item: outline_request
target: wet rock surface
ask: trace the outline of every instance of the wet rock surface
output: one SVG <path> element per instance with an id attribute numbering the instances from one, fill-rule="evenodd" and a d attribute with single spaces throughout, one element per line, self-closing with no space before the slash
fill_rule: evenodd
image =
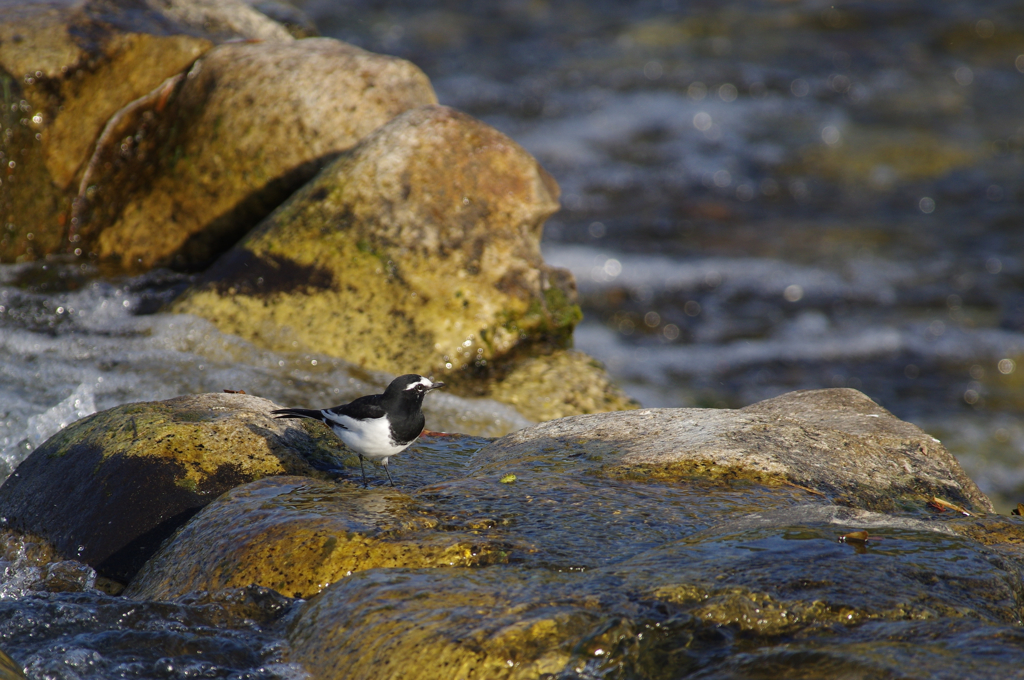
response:
<path id="1" fill-rule="evenodd" d="M 509 563 L 474 569 L 368 569 L 336 582 L 298 608 L 287 630 L 294 658 L 319 677 L 374 677 L 383 669 L 394 676 L 524 678 L 547 673 L 583 678 L 608 674 L 643 678 L 706 677 L 757 672 L 771 678 L 796 663 L 823 673 L 852 668 L 868 674 L 893 672 L 916 663 L 934 673 L 948 664 L 948 649 L 985 639 L 992 654 L 966 655 L 961 668 L 974 677 L 1011 668 L 1018 657 L 1022 563 L 1017 550 L 1024 531 L 1020 520 L 934 512 L 927 507 L 930 480 L 919 488 L 868 474 L 855 485 L 869 500 L 851 503 L 852 492 L 838 492 L 837 473 L 845 469 L 851 480 L 859 477 L 854 459 L 833 459 L 830 476 L 800 476 L 795 457 L 769 474 L 761 469 L 767 459 L 788 456 L 793 437 L 779 424 L 779 440 L 772 443 L 772 425 L 746 471 L 741 458 L 730 467 L 680 467 L 680 442 L 666 411 L 659 427 L 638 431 L 635 421 L 644 411 L 609 415 L 629 437 L 609 438 L 610 420 L 586 442 L 572 425 L 594 419 L 583 416 L 545 424 L 503 438 L 471 457 L 468 476 L 422 487 L 413 493 L 424 511 L 448 518 L 446 526 L 509 542 Z M 803 419 L 808 437 L 824 439 L 830 426 L 877 438 L 876 456 L 902 471 L 903 449 L 883 436 L 922 437 L 852 390 L 798 393 L 755 405 L 752 411 Z M 692 409 L 671 411 L 687 427 L 700 420 L 727 432 L 721 416 L 731 417 L 734 434 L 749 427 L 749 413 Z M 962 479 L 955 459 L 934 459 L 925 477 Z M 898 503 L 885 513 L 862 509 L 891 494 L 902 488 Z M 852 416 L 877 415 L 882 423 L 863 427 Z M 560 439 L 544 435 L 561 423 L 570 434 Z M 966 485 L 959 488 L 983 507 L 986 499 Z M 815 468 L 815 454 L 803 451 L 804 468 Z M 717 445 L 714 438 L 704 438 L 711 457 Z M 798 479 L 812 486 L 797 487 L 786 478 Z M 970 534 L 991 536 L 986 545 Z M 598 449 L 602 434 L 611 445 Z"/>
<path id="2" fill-rule="evenodd" d="M 255 590 L 304 597 L 271 625 L 289 644 L 290 659 L 317 677 L 409 677 L 526 678 L 549 673 L 581 678 L 605 674 L 647 678 L 710 677 L 798 660 L 809 668 L 886 673 L 910 666 L 940 670 L 950 648 L 961 649 L 968 678 L 1008 670 L 1019 661 L 1024 532 L 1020 518 L 985 515 L 986 500 L 938 445 L 924 453 L 915 443 L 931 437 L 890 415 L 858 392 L 843 389 L 789 394 L 738 410 L 668 409 L 573 417 L 529 428 L 492 442 L 482 438 L 429 435 L 397 459 L 395 489 L 370 472 L 370 488 L 361 488 L 352 456 L 334 455 L 336 481 L 282 475 L 239 484 L 191 518 L 140 571 L 125 593 L 138 601 L 187 601 Z M 967 651 L 984 639 L 984 655 Z"/>
<path id="3" fill-rule="evenodd" d="M 200 591 L 214 591 L 253 584 L 270 588 L 289 597 L 310 597 L 327 585 L 364 569 L 397 567 L 476 566 L 507 561 L 507 547 L 498 542 L 486 542 L 471 533 L 426 531 L 437 527 L 437 519 L 418 513 L 406 494 L 383 489 L 363 490 L 297 477 L 275 477 L 237 487 L 209 505 L 149 561 L 124 594 L 139 600 L 164 600 Z"/>
<path id="4" fill-rule="evenodd" d="M 870 509 L 897 509 L 904 499 L 936 495 L 988 512 L 992 505 L 939 442 L 916 427 L 896 418 L 855 389 L 832 389 L 794 392 L 737 410 L 675 409 L 646 409 L 628 413 L 598 414 L 549 422 L 509 435 L 484 450 L 473 460 L 481 472 L 514 471 L 558 465 L 589 468 L 597 473 L 640 477 L 688 476 L 742 478 L 770 483 L 788 482 L 809 487 L 836 501 Z"/>
<path id="5" fill-rule="evenodd" d="M 324 478 L 308 461 L 330 460 L 341 448 L 327 430 L 305 430 L 302 425 L 271 418 L 274 402 L 246 395 L 208 394 L 171 399 L 163 402 L 129 404 L 90 416 L 69 426 L 42 444 L 0 487 L 0 512 L 5 527 L 34 534 L 48 541 L 64 559 L 76 559 L 93 567 L 102 575 L 126 583 L 168 535 L 221 493 L 242 483 L 270 475 L 295 474 Z"/>

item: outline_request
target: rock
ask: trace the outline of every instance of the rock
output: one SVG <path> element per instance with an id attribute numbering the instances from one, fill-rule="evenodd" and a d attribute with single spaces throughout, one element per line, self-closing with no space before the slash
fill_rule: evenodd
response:
<path id="1" fill-rule="evenodd" d="M 6 172 L 0 185 L 0 211 L 4 213 L 6 230 L 0 236 L 0 262 L 29 259 L 74 248 L 68 241 L 76 235 L 71 202 L 78 192 L 77 182 L 86 170 L 94 143 L 110 120 L 127 105 L 155 91 L 168 78 L 187 70 L 194 60 L 222 39 L 292 40 L 285 29 L 237 0 L 210 2 L 176 0 L 132 9 L 106 2 L 92 1 L 55 5 L 51 3 L 28 3 L 6 7 L 0 27 L 0 75 L 8 101 L 19 102 L 15 110 L 5 105 L 0 122 L 9 131 L 0 142 Z"/>
<path id="2" fill-rule="evenodd" d="M 888 128 L 873 128 L 850 125 L 842 128 L 843 143 L 832 146 L 813 145 L 801 151 L 799 159 L 786 169 L 787 173 L 797 176 L 815 176 L 851 187 L 869 188 L 879 191 L 890 191 L 897 183 L 915 182 L 940 178 L 955 170 L 975 165 L 985 152 L 978 146 L 935 136 L 926 132 L 894 133 Z M 956 91 L 923 88 L 914 92 L 890 93 L 900 102 L 917 109 L 925 98 L 950 100 L 951 108 L 955 110 L 965 103 L 958 101 Z M 946 106 L 925 106 L 925 110 L 934 111 Z"/>
<path id="3" fill-rule="evenodd" d="M 303 597 L 286 616 L 290 659 L 318 678 L 402 677 L 531 678 L 546 675 L 664 677 L 691 674 L 726 675 L 728 670 L 781 667 L 799 657 L 823 677 L 848 668 L 905 669 L 907 653 L 927 676 L 949 666 L 949 648 L 970 649 L 979 638 L 986 641 L 985 653 L 957 659 L 971 677 L 1000 677 L 1019 666 L 1019 573 L 1024 567 L 1024 525 L 1018 517 L 977 516 L 987 501 L 939 446 L 913 425 L 901 422 L 855 390 L 795 392 L 738 410 L 659 409 L 573 417 L 527 429 L 483 447 L 480 438 L 431 437 L 409 456 L 399 487 L 356 488 L 299 477 L 268 477 L 234 488 L 198 512 L 145 566 L 126 591 L 132 598 L 218 601 L 241 588 Z M 973 516 L 929 508 L 930 494 L 975 507 Z"/>
<path id="4" fill-rule="evenodd" d="M 601 364 L 584 353 L 573 350 L 557 350 L 549 354 L 525 359 L 513 364 L 502 378 L 490 386 L 487 397 L 515 406 L 520 413 L 535 421 L 547 420 L 582 414 L 626 410 L 639 408 L 639 403 L 627 396 L 618 386 L 614 385 Z"/>
<path id="5" fill-rule="evenodd" d="M 1013 616 L 1004 603 L 1013 596 L 1003 572 L 1014 569 L 1010 562 L 996 559 L 978 543 L 966 542 L 947 524 L 833 506 L 806 506 L 752 514 L 666 544 L 621 562 L 607 570 L 622 578 L 636 596 L 682 605 L 708 623 L 729 626 L 745 632 L 769 636 L 799 634 L 840 624 L 850 626 L 873 620 L 895 621 L 948 616 L 1009 623 Z M 865 531 L 869 541 L 858 544 L 837 540 L 851 526 Z M 955 587 L 960 578 L 972 581 L 970 594 Z M 953 559 L 964 560 L 960 566 L 951 565 Z"/>
<path id="6" fill-rule="evenodd" d="M 5 653 L 0 650 L 0 680 L 24 680 L 26 677 L 20 664 L 14 661 Z"/>
<path id="7" fill-rule="evenodd" d="M 124 593 L 129 598 L 164 601 L 194 592 L 210 592 L 253 584 L 268 587 L 290 597 L 308 597 L 352 573 L 370 568 L 460 566 L 477 566 L 507 561 L 507 545 L 483 540 L 469 532 L 436 531 L 438 520 L 417 512 L 408 495 L 389 488 L 358 489 L 299 477 L 274 477 L 236 487 L 207 506 L 147 563 Z"/>
<path id="8" fill-rule="evenodd" d="M 326 37 L 279 43 L 234 43 L 214 47 L 197 62 L 178 90 L 125 120 L 113 138 L 140 137 L 140 130 L 157 140 L 151 149 L 145 143 L 132 154 L 103 150 L 116 170 L 95 179 L 81 236 L 101 258 L 118 260 L 123 267 L 144 268 L 161 265 L 187 269 L 204 268 L 335 156 L 404 110 L 437 101 L 426 75 L 409 62 L 368 52 Z M 118 155 L 130 157 L 117 168 Z M 152 122 L 145 119 L 146 111 L 156 115 Z"/>
<path id="9" fill-rule="evenodd" d="M 966 475 L 953 457 L 939 442 L 915 426 L 899 420 L 855 389 L 831 389 L 793 392 L 737 410 L 677 409 L 648 409 L 623 413 L 586 415 L 554 421 L 508 435 L 476 454 L 473 463 L 481 473 L 518 472 L 521 466 L 571 460 L 571 465 L 598 469 L 602 475 L 736 477 L 771 483 L 789 482 L 814 489 L 839 502 L 877 510 L 892 510 L 908 499 L 919 501 L 932 495 L 990 513 L 993 509 L 989 500 Z M 548 451 L 550 461 L 538 462 L 536 450 Z"/>
<path id="10" fill-rule="evenodd" d="M 319 169 L 320 165 L 401 111 L 437 101 L 425 75 L 407 61 L 376 55 L 331 39 L 294 40 L 285 28 L 240 1 L 176 0 L 129 9 L 94 0 L 60 8 L 39 3 L 15 10 L 0 26 L 0 78 L 19 107 L 2 111 L 4 127 L 13 131 L 2 140 L 7 172 L 0 187 L 0 210 L 12 216 L 0 238 L 0 262 L 30 259 L 53 253 L 92 254 L 136 270 L 160 264 L 195 270 L 206 265 Z"/>
<path id="11" fill-rule="evenodd" d="M 268 413 L 277 406 L 265 399 L 245 395 L 209 394 L 174 398 L 166 401 L 123 405 L 79 420 L 44 442 L 15 471 L 0 488 L 0 513 L 5 527 L 33 534 L 47 540 L 64 559 L 76 559 L 93 567 L 102 576 L 126 583 L 174 530 L 221 493 L 240 484 L 270 475 L 295 474 L 324 478 L 308 461 L 333 457 L 340 451 L 336 440 L 323 428 L 306 430 L 300 422 L 274 419 Z"/>
<path id="12" fill-rule="evenodd" d="M 933 672 L 948 665 L 948 647 L 964 633 L 996 640 L 1009 635 L 1008 641 L 985 653 L 994 671 L 1012 668 L 1019 638 L 1014 602 L 1015 565 L 931 522 L 899 519 L 862 511 L 815 506 L 731 521 L 605 567 L 564 572 L 508 566 L 479 569 L 373 569 L 351 575 L 298 606 L 288 632 L 294 658 L 317 678 L 374 678 L 386 667 L 390 677 L 445 678 L 535 678 L 546 674 L 591 677 L 680 677 L 698 671 L 711 678 L 741 659 L 748 670 L 804 659 L 824 677 L 869 652 L 882 663 L 900 666 L 900 650 L 891 647 L 895 638 L 914 650 L 914 662 Z M 877 549 L 841 543 L 836 537 L 848 525 L 873 528 Z"/>
<path id="13" fill-rule="evenodd" d="M 196 314 L 212 320 L 220 329 L 274 349 L 323 351 L 367 367 L 396 373 L 415 372 L 466 382 L 493 363 L 567 344 L 579 315 L 571 274 L 544 265 L 539 248 L 542 223 L 557 207 L 557 185 L 529 154 L 501 133 L 470 117 L 444 107 L 430 106 L 408 112 L 392 120 L 329 166 L 209 269 L 200 282 L 175 302 L 171 311 Z"/>
<path id="14" fill-rule="evenodd" d="M 289 632 L 293 658 L 315 677 L 330 680 L 338 678 L 357 680 L 381 677 L 381 669 L 386 669 L 389 677 L 414 677 L 424 680 L 454 678 L 503 680 L 507 679 L 551 677 L 586 664 L 585 658 L 623 631 L 617 623 L 628 610 L 636 610 L 620 591 L 588 589 L 578 574 L 556 574 L 549 571 L 491 568 L 468 570 L 368 570 L 334 584 L 299 608 Z M 600 678 L 600 672 L 587 675 Z"/>

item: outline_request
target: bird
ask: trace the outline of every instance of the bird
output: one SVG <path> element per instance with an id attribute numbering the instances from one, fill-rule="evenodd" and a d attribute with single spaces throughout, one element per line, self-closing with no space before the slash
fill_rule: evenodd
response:
<path id="1" fill-rule="evenodd" d="M 395 378 L 382 394 L 362 396 L 348 403 L 325 409 L 284 408 L 271 411 L 275 418 L 307 418 L 321 421 L 328 426 L 339 439 L 359 456 L 363 487 L 367 486 L 363 458 L 382 463 L 392 487 L 395 485 L 388 469 L 389 458 L 402 452 L 412 444 L 424 430 L 425 420 L 421 408 L 425 393 L 445 386 L 444 382 L 436 382 L 417 374 L 407 374 Z"/>

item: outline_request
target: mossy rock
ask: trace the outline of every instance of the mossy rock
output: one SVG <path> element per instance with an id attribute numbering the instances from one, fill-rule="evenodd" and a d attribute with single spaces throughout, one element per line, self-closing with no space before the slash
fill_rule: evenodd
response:
<path id="1" fill-rule="evenodd" d="M 238 0 L 185 7 L 185 2 L 173 7 L 120 8 L 99 0 L 76 3 L 24 3 L 5 6 L 0 26 L 0 92 L 4 93 L 0 122 L 7 131 L 2 147 L 18 151 L 16 165 L 7 169 L 0 187 L 0 206 L 7 226 L 0 238 L 0 262 L 28 260 L 89 245 L 79 238 L 80 217 L 72 209 L 98 137 L 125 107 L 158 90 L 167 79 L 187 71 L 195 60 L 219 42 L 241 38 L 265 41 L 291 41 L 286 29 Z M 108 141 L 119 158 L 124 135 Z"/>
<path id="2" fill-rule="evenodd" d="M 552 677 L 587 663 L 585 657 L 622 632 L 616 624 L 630 608 L 626 595 L 616 590 L 593 591 L 577 575 L 555 574 L 547 571 L 493 568 L 474 570 L 367 570 L 333 585 L 300 607 L 288 632 L 293 658 L 317 678 L 356 680 L 384 677 L 428 680 L 454 678 L 500 680 Z"/>
<path id="3" fill-rule="evenodd" d="M 65 428 L 38 447 L 0 487 L 0 512 L 4 526 L 36 535 L 48 541 L 64 559 L 75 559 L 91 565 L 100 575 L 126 583 L 171 533 L 221 493 L 240 484 L 271 475 L 296 474 L 324 478 L 308 461 L 334 457 L 342 451 L 330 434 L 306 427 L 299 421 L 276 420 L 269 413 L 277 406 L 266 399 L 236 394 L 208 394 L 174 398 L 166 401 L 128 404 L 89 416 Z"/>
<path id="4" fill-rule="evenodd" d="M 287 632 L 293 657 L 318 678 L 374 678 L 387 668 L 387 677 L 446 678 L 635 677 L 668 679 L 717 668 L 752 654 L 770 658 L 780 645 L 790 654 L 815 658 L 817 649 L 853 643 L 864 630 L 883 630 L 881 643 L 863 639 L 861 655 L 886 654 L 893 632 L 920 645 L 914 658 L 932 665 L 948 660 L 948 646 L 966 630 L 986 639 L 1007 640 L 994 667 L 1004 671 L 1017 657 L 1006 652 L 1018 642 L 1017 565 L 994 557 L 981 545 L 951 533 L 945 526 L 866 513 L 829 516 L 834 507 L 821 507 L 803 517 L 791 510 L 729 522 L 603 568 L 562 572 L 505 565 L 472 570 L 370 569 L 339 581 L 297 608 Z M 845 544 L 837 539 L 848 523 L 874 522 L 870 547 Z"/>
<path id="5" fill-rule="evenodd" d="M 371 568 L 476 566 L 504 562 L 508 559 L 508 547 L 499 542 L 484 540 L 467 532 L 437 531 L 438 519 L 415 512 L 411 498 L 397 490 L 352 488 L 299 477 L 274 477 L 237 487 L 207 506 L 148 562 L 124 593 L 134 599 L 172 599 L 192 592 L 211 591 L 254 584 L 268 587 L 290 597 L 308 597 L 352 573 Z"/>
<path id="6" fill-rule="evenodd" d="M 81 236 L 100 257 L 132 270 L 160 265 L 192 270 L 205 268 L 332 159 L 401 112 L 437 101 L 429 81 L 422 71 L 408 61 L 369 52 L 327 37 L 294 41 L 232 43 L 214 47 L 196 62 L 179 86 L 122 121 L 114 138 L 139 137 L 142 145 L 127 151 L 101 148 L 97 159 L 109 162 L 111 170 L 92 179 L 87 205 L 82 214 Z"/>
<path id="7" fill-rule="evenodd" d="M 543 221 L 558 208 L 556 183 L 527 152 L 498 131 L 466 115 L 444 107 L 426 106 L 400 115 L 329 166 L 209 269 L 204 278 L 173 304 L 172 311 L 200 315 L 213 321 L 220 329 L 277 350 L 315 349 L 371 368 L 395 373 L 416 372 L 449 380 L 470 380 L 496 362 L 566 346 L 579 316 L 571 273 L 544 265 L 539 246 Z"/>

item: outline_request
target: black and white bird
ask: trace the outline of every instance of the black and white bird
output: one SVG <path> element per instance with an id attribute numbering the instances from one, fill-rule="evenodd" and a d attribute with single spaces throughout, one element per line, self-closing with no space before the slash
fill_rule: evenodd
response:
<path id="1" fill-rule="evenodd" d="M 326 424 L 343 443 L 358 454 L 365 488 L 366 481 L 363 459 L 367 458 L 383 465 L 390 483 L 394 486 L 388 467 L 389 458 L 405 450 L 418 438 L 424 429 L 425 419 L 420 407 L 427 392 L 444 386 L 444 382 L 434 382 L 418 374 L 407 374 L 395 378 L 382 394 L 362 396 L 349 403 L 322 410 L 291 408 L 272 411 L 276 418 L 308 418 L 318 420 Z"/>

